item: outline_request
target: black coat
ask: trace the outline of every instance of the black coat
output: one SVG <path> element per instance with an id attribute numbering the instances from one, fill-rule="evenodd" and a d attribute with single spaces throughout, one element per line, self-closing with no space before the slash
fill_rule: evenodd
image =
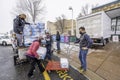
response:
<path id="1" fill-rule="evenodd" d="M 14 19 L 13 24 L 13 29 L 15 33 L 20 34 L 22 34 L 19 32 L 23 32 L 23 27 L 24 29 L 25 24 L 31 24 L 29 23 L 28 23 L 24 20 L 22 19 L 18 16 Z"/>
<path id="2" fill-rule="evenodd" d="M 57 34 L 56 37 L 56 41 L 60 41 L 60 34 Z"/>

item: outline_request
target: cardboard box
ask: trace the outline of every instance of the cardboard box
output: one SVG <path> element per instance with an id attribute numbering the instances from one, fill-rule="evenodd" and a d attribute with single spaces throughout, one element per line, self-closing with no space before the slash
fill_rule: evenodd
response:
<path id="1" fill-rule="evenodd" d="M 60 58 L 60 64 L 61 68 L 69 68 L 69 63 L 67 58 Z"/>
<path id="2" fill-rule="evenodd" d="M 40 59 L 44 59 L 46 55 L 46 51 L 47 51 L 45 47 L 39 47 L 39 50 L 38 48 L 37 53 L 40 57 Z"/>
<path id="3" fill-rule="evenodd" d="M 18 49 L 18 53 L 19 57 L 20 60 L 25 59 L 26 59 L 26 54 L 25 56 L 26 50 L 24 49 Z"/>

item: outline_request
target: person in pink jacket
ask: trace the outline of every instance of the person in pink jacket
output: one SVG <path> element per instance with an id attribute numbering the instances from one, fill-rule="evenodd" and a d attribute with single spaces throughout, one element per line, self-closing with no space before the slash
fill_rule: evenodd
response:
<path id="1" fill-rule="evenodd" d="M 35 68 L 36 63 L 37 64 L 39 68 L 40 72 L 42 72 L 42 74 L 45 70 L 41 63 L 39 59 L 39 56 L 36 51 L 37 51 L 41 44 L 42 37 L 41 39 L 41 37 L 37 40 L 33 41 L 33 42 L 30 46 L 26 53 L 26 56 L 28 60 L 30 60 L 31 65 L 28 75 L 28 77 L 32 77 L 33 75 L 33 71 Z"/>

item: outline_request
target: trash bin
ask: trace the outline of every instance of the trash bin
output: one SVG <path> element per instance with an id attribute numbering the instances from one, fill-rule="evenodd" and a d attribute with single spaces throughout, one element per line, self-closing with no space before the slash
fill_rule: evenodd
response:
<path id="1" fill-rule="evenodd" d="M 75 42 L 76 41 L 76 37 L 74 36 L 70 36 L 70 42 Z"/>

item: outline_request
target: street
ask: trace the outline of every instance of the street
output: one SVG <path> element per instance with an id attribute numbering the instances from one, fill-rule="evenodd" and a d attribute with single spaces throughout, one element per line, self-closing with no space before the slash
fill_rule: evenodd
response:
<path id="1" fill-rule="evenodd" d="M 30 79 L 27 77 L 28 69 L 29 71 L 29 65 L 30 67 L 29 63 L 24 64 L 26 63 L 20 65 L 14 66 L 13 62 L 13 58 L 14 52 L 13 54 L 12 47 L 10 46 L 0 46 L 0 80 L 48 80 L 45 75 L 41 74 L 38 69 L 37 66 L 35 71 L 34 73 L 34 77 Z M 45 73 L 49 75 L 47 77 L 51 78 L 49 79 L 52 80 L 88 80 L 87 78 L 71 67 L 70 68 L 68 72 L 62 71 L 54 71 L 50 73 Z M 58 61 L 58 57 L 53 57 L 56 58 Z"/>

